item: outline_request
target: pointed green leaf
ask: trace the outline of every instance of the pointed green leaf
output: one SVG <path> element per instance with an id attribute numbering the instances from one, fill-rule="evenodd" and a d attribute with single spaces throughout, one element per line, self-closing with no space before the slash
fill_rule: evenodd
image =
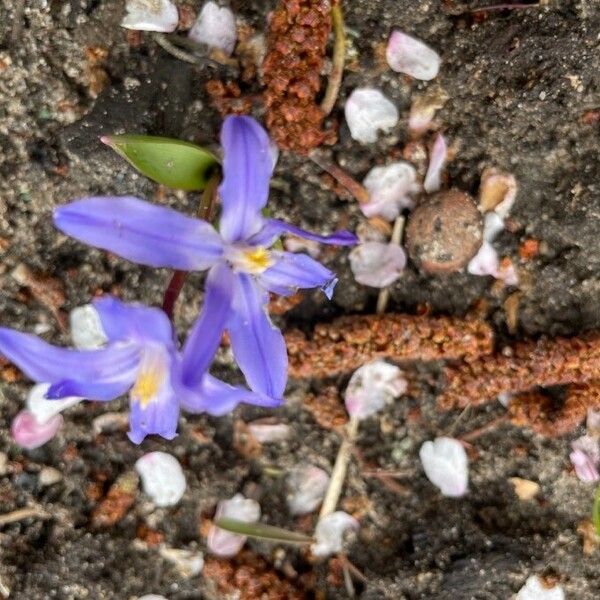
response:
<path id="1" fill-rule="evenodd" d="M 222 529 L 241 535 L 284 543 L 295 544 L 309 544 L 314 542 L 313 538 L 304 534 L 273 526 L 257 523 L 250 523 L 229 518 L 224 517 L 216 520 L 215 525 Z"/>
<path id="2" fill-rule="evenodd" d="M 102 137 L 101 141 L 112 148 L 135 167 L 140 172 L 151 179 L 168 187 L 188 191 L 196 191 L 204 189 L 213 170 L 218 164 L 217 158 L 204 148 L 188 142 L 164 137 L 139 135 L 114 135 Z"/>
<path id="3" fill-rule="evenodd" d="M 596 530 L 596 532 L 600 537 L 600 487 L 599 485 L 595 492 L 595 496 L 593 505 L 592 516 L 592 520 Z"/>

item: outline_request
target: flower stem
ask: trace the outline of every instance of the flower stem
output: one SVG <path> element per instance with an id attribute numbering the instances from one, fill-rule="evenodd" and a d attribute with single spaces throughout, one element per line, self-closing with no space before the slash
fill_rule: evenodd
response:
<path id="1" fill-rule="evenodd" d="M 317 150 L 310 153 L 309 158 L 323 170 L 333 177 L 336 181 L 350 192 L 359 203 L 365 203 L 369 201 L 369 194 L 365 187 L 359 183 L 340 167 Z"/>
<path id="2" fill-rule="evenodd" d="M 321 108 L 325 116 L 329 115 L 333 109 L 338 96 L 341 85 L 344 68 L 345 58 L 345 46 L 346 44 L 343 14 L 341 6 L 341 0 L 334 0 L 332 3 L 331 14 L 333 26 L 334 40 L 334 45 L 332 61 L 332 69 L 328 81 L 324 97 L 321 103 Z"/>
<path id="3" fill-rule="evenodd" d="M 405 220 L 404 216 L 400 216 L 396 218 L 390 241 L 390 244 L 398 245 L 401 243 Z M 390 294 L 390 286 L 380 289 L 377 303 L 376 314 L 383 314 L 386 310 Z"/>
<path id="4" fill-rule="evenodd" d="M 186 280 L 188 272 L 179 270 L 175 270 L 173 274 L 166 290 L 164 294 L 162 308 L 166 315 L 172 320 L 176 302 L 182 290 Z M 218 186 L 222 177 L 217 171 L 209 180 L 202 194 L 198 210 L 198 217 L 211 222 L 213 215 Z"/>

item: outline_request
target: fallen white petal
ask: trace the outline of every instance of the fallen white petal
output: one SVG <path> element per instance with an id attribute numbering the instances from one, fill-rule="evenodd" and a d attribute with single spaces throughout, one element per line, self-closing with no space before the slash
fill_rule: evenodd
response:
<path id="1" fill-rule="evenodd" d="M 63 425 L 63 419 L 61 415 L 55 415 L 47 421 L 42 424 L 38 423 L 34 415 L 27 410 L 22 410 L 14 418 L 11 425 L 11 433 L 13 438 L 17 445 L 27 449 L 34 449 L 43 445 L 53 438 Z"/>
<path id="2" fill-rule="evenodd" d="M 447 152 L 447 145 L 444 137 L 442 134 L 438 134 L 432 148 L 428 168 L 423 185 L 426 192 L 429 193 L 435 192 L 439 190 L 441 185 L 441 175 L 446 162 Z"/>
<path id="3" fill-rule="evenodd" d="M 445 437 L 439 437 L 432 441 L 427 441 L 420 448 L 419 455 L 427 478 L 440 489 L 443 495 L 451 497 L 461 497 L 467 492 L 468 480 L 468 461 L 466 452 L 462 444 L 456 439 Z"/>
<path id="4" fill-rule="evenodd" d="M 40 425 L 45 424 L 66 409 L 71 407 L 83 401 L 83 398 L 77 397 L 68 397 L 58 400 L 49 400 L 44 397 L 51 385 L 47 383 L 35 384 L 30 390 L 27 399 L 27 409 L 35 418 Z"/>
<path id="5" fill-rule="evenodd" d="M 372 168 L 363 181 L 363 185 L 369 193 L 369 201 L 359 206 L 366 217 L 380 216 L 389 221 L 395 220 L 403 209 L 411 209 L 414 205 L 414 201 L 411 195 L 419 191 L 420 187 L 416 180 L 416 171 L 413 166 L 406 162 L 396 162 L 385 166 Z"/>
<path id="6" fill-rule="evenodd" d="M 537 576 L 530 576 L 527 580 L 525 585 L 518 593 L 515 600 L 565 600 L 565 595 L 563 590 L 560 584 L 551 588 L 546 587 Z"/>
<path id="7" fill-rule="evenodd" d="M 484 218 L 484 222 L 483 239 L 491 243 L 504 228 L 504 220 L 497 213 L 493 212 L 488 212 Z"/>
<path id="8" fill-rule="evenodd" d="M 376 360 L 362 366 L 354 372 L 349 382 L 344 395 L 346 408 L 351 416 L 362 419 L 374 414 L 401 395 L 407 390 L 407 382 L 401 369 L 382 360 Z"/>
<path id="9" fill-rule="evenodd" d="M 288 440 L 290 436 L 290 426 L 284 423 L 279 423 L 273 424 L 252 422 L 254 423 L 248 423 L 248 429 L 256 440 L 261 443 L 270 443 Z"/>
<path id="10" fill-rule="evenodd" d="M 325 557 L 342 551 L 344 535 L 347 530 L 357 530 L 359 527 L 358 521 L 348 514 L 342 511 L 336 511 L 324 517 L 318 521 L 315 531 L 316 544 L 311 545 L 311 550 L 314 555 L 318 557 Z"/>
<path id="11" fill-rule="evenodd" d="M 596 437 L 589 435 L 584 435 L 572 442 L 573 451 L 570 455 L 571 462 L 575 469 L 577 475 L 580 480 L 586 482 L 594 482 L 600 479 L 598 468 L 600 464 L 600 446 L 599 441 Z"/>
<path id="12" fill-rule="evenodd" d="M 372 88 L 356 88 L 345 102 L 345 116 L 352 138 L 362 143 L 372 143 L 376 141 L 379 130 L 387 131 L 397 125 L 399 118 L 399 114 L 396 107 L 380 90 Z"/>
<path id="13" fill-rule="evenodd" d="M 287 479 L 287 505 L 292 515 L 299 515 L 311 513 L 320 505 L 324 497 L 329 484 L 329 475 L 322 469 L 313 465 L 301 465 L 292 470 Z"/>
<path id="14" fill-rule="evenodd" d="M 497 253 L 493 246 L 488 241 L 484 241 L 477 253 L 470 261 L 467 266 L 467 272 L 474 275 L 483 276 L 490 275 L 496 277 L 499 270 L 499 258 Z"/>
<path id="15" fill-rule="evenodd" d="M 250 523 L 258 522 L 261 512 L 260 505 L 255 501 L 251 499 L 247 499 L 241 494 L 237 494 L 229 500 L 224 500 L 219 502 L 215 516 L 215 520 L 222 518 L 230 518 Z M 215 525 L 211 525 L 208 533 L 207 542 L 207 546 L 211 552 L 219 556 L 228 557 L 236 555 L 242 548 L 246 540 L 246 536 L 240 535 L 221 529 Z"/>
<path id="16" fill-rule="evenodd" d="M 159 552 L 162 557 L 172 563 L 183 577 L 189 578 L 200 574 L 204 565 L 203 553 L 182 549 L 178 549 L 161 546 Z"/>
<path id="17" fill-rule="evenodd" d="M 96 349 L 105 345 L 108 340 L 101 323 L 100 317 L 96 309 L 91 304 L 87 304 L 72 310 L 69 316 L 71 338 L 75 347 L 79 349 Z"/>
<path id="18" fill-rule="evenodd" d="M 503 219 L 507 217 L 515 201 L 517 192 L 517 183 L 515 177 L 509 173 L 502 172 L 492 167 L 486 167 L 482 173 L 479 194 L 479 204 L 480 208 L 483 212 L 494 211 Z"/>
<path id="19" fill-rule="evenodd" d="M 378 242 L 366 242 L 355 247 L 349 254 L 350 265 L 356 281 L 364 285 L 379 288 L 387 287 L 396 281 L 402 273 L 406 265 L 406 255 L 402 247 L 395 244 L 389 244 Z"/>
<path id="20" fill-rule="evenodd" d="M 194 24 L 189 32 L 189 37 L 196 42 L 205 44 L 212 48 L 216 48 L 221 50 L 228 55 L 231 55 L 235 47 L 237 36 L 235 17 L 232 11 L 226 7 L 219 7 L 215 2 L 209 1 L 203 7 Z"/>
<path id="21" fill-rule="evenodd" d="M 389 39 L 386 51 L 386 56 L 388 64 L 394 71 L 403 73 L 418 79 L 427 81 L 436 77 L 439 71 L 440 63 L 440 57 L 433 49 L 423 42 L 398 30 L 394 30 Z"/>
<path id="22" fill-rule="evenodd" d="M 186 481 L 180 464 L 175 457 L 169 454 L 157 451 L 148 453 L 136 461 L 135 467 L 142 479 L 144 491 L 152 500 L 155 505 L 162 507 L 175 505 L 181 500 L 186 488 Z"/>
<path id="23" fill-rule="evenodd" d="M 175 30 L 179 19 L 177 7 L 169 0 L 127 0 L 126 5 L 127 12 L 120 25 L 125 28 L 136 30 L 164 32 L 171 32 Z"/>

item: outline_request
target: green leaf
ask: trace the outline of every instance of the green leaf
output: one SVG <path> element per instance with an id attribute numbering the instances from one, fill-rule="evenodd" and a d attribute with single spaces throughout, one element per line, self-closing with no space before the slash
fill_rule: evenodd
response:
<path id="1" fill-rule="evenodd" d="M 309 544 L 314 542 L 313 538 L 304 534 L 273 526 L 257 523 L 250 523 L 229 518 L 220 518 L 215 521 L 215 525 L 222 529 L 241 535 L 284 543 L 293 544 Z"/>
<path id="2" fill-rule="evenodd" d="M 592 520 L 597 533 L 600 537 L 600 486 L 595 490 L 595 495 L 592 512 Z"/>
<path id="3" fill-rule="evenodd" d="M 204 148 L 188 142 L 164 137 L 139 135 L 114 135 L 102 137 L 101 141 L 112 148 L 135 167 L 140 172 L 151 179 L 168 187 L 188 191 L 198 191 L 204 189 L 211 174 L 218 163 L 217 158 Z"/>

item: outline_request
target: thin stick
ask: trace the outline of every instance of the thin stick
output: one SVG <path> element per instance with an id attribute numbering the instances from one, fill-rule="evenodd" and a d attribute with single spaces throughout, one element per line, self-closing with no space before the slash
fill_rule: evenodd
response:
<path id="1" fill-rule="evenodd" d="M 197 57 L 177 47 L 162 34 L 156 33 L 153 37 L 156 42 L 165 50 L 174 57 L 190 64 L 199 65 L 206 63 L 206 59 L 204 58 Z"/>
<path id="2" fill-rule="evenodd" d="M 500 425 L 508 421 L 509 420 L 508 415 L 503 415 L 490 421 L 486 424 L 461 436 L 458 438 L 460 441 L 469 442 L 481 436 L 490 431 L 496 429 Z"/>
<path id="3" fill-rule="evenodd" d="M 539 3 L 530 4 L 522 3 L 511 4 L 505 3 L 501 4 L 487 6 L 471 9 L 469 12 L 473 13 L 478 12 L 492 11 L 510 9 L 518 9 L 537 8 L 541 7 Z"/>
<path id="4" fill-rule="evenodd" d="M 345 478 L 349 462 L 352 452 L 352 448 L 358 432 L 359 420 L 355 417 L 351 417 L 346 429 L 346 434 L 340 446 L 336 459 L 327 491 L 320 510 L 319 519 L 321 519 L 335 511 L 337 506 Z"/>
<path id="5" fill-rule="evenodd" d="M 319 150 L 310 153 L 309 158 L 323 170 L 329 174 L 341 185 L 360 203 L 367 203 L 369 200 L 369 192 L 346 172 L 333 162 L 324 156 Z"/>
<path id="6" fill-rule="evenodd" d="M 390 241 L 390 244 L 398 245 L 401 243 L 404 227 L 405 219 L 402 215 L 396 218 Z M 383 314 L 386 310 L 390 295 L 390 286 L 389 286 L 380 290 L 377 303 L 376 314 Z"/>
<path id="7" fill-rule="evenodd" d="M 0 515 L 0 527 L 16 522 L 31 518 L 47 519 L 51 516 L 39 507 L 27 507 Z"/>
<path id="8" fill-rule="evenodd" d="M 185 271 L 176 270 L 173 274 L 166 290 L 164 294 L 162 308 L 166 315 L 172 320 L 176 302 L 184 286 L 188 273 Z M 220 173 L 215 173 L 209 180 L 203 192 L 198 209 L 198 216 L 203 219 L 208 221 L 212 220 L 217 191 L 220 180 Z"/>
<path id="9" fill-rule="evenodd" d="M 334 46 L 332 60 L 332 69 L 328 81 L 324 97 L 321 103 L 321 108 L 326 116 L 330 114 L 338 97 L 343 75 L 345 59 L 345 44 L 346 46 L 343 12 L 341 6 L 341 0 L 335 0 L 332 2 L 331 15 L 333 25 L 334 41 Z"/>

